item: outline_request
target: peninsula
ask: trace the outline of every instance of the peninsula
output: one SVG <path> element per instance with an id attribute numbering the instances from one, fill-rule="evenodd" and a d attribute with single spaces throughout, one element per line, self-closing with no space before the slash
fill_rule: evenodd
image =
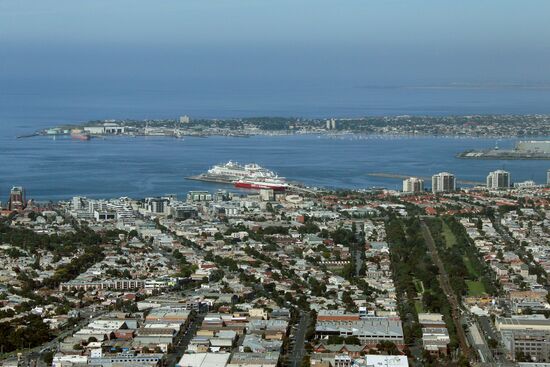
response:
<path id="1" fill-rule="evenodd" d="M 116 136 L 160 136 L 175 137 L 196 136 L 200 137 L 215 136 L 233 136 L 244 137 L 258 135 L 325 134 L 337 135 L 344 134 L 397 135 L 480 137 L 531 137 L 550 136 L 550 115 L 480 115 L 458 116 L 416 116 L 405 115 L 399 116 L 364 117 L 360 118 L 315 118 L 311 119 L 284 117 L 264 117 L 221 119 L 192 119 L 186 115 L 175 119 L 145 120 L 96 120 L 78 124 L 62 125 L 41 130 L 29 135 L 19 137 L 42 136 L 71 136 L 78 139 L 87 139 L 95 137 Z"/>

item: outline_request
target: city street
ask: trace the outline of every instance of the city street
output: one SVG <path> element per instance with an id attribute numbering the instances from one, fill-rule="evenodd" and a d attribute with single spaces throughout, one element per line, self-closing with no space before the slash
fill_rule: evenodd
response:
<path id="1" fill-rule="evenodd" d="M 294 341 L 294 347 L 292 351 L 291 356 L 289 359 L 289 367 L 300 367 L 305 351 L 304 347 L 305 341 L 305 337 L 308 326 L 310 321 L 310 317 L 308 313 L 302 313 L 295 336 Z"/>

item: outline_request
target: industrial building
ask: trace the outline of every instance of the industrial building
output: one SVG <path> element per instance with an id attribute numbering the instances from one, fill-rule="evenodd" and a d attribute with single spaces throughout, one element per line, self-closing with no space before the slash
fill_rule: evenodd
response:
<path id="1" fill-rule="evenodd" d="M 527 315 L 525 316 L 513 316 L 510 318 L 497 318 L 495 323 L 496 329 L 500 332 L 503 344 L 506 349 L 509 353 L 510 358 L 515 359 L 517 355 L 521 354 L 540 362 L 550 362 L 550 319 L 546 319 L 543 315 Z"/>

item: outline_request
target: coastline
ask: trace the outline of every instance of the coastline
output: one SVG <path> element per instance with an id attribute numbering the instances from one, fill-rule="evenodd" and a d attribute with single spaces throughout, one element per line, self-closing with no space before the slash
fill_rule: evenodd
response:
<path id="1" fill-rule="evenodd" d="M 20 135 L 18 138 L 38 136 L 69 136 L 73 133 L 82 133 L 94 138 L 106 136 L 161 136 L 182 138 L 189 137 L 229 136 L 236 137 L 301 135 L 308 134 L 335 136 L 349 135 L 366 136 L 380 135 L 389 136 L 443 136 L 496 138 L 534 138 L 542 136 L 550 136 L 550 115 L 484 115 L 462 116 L 417 116 L 403 115 L 354 118 L 319 118 L 313 119 L 301 118 L 267 117 L 223 119 L 190 119 L 187 115 L 176 119 L 150 120 L 152 119 L 136 120 L 119 119 L 115 120 L 95 120 L 84 123 L 68 124 L 44 128 L 33 133 Z"/>

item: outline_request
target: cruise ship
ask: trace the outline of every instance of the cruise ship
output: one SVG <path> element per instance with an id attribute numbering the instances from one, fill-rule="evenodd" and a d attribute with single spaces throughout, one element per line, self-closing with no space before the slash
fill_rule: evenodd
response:
<path id="1" fill-rule="evenodd" d="M 214 166 L 205 173 L 197 176 L 189 177 L 189 179 L 231 184 L 238 188 L 255 189 L 271 189 L 277 191 L 284 191 L 289 187 L 284 177 L 280 177 L 274 172 L 254 163 L 242 165 L 236 162 L 230 161 L 226 163 Z"/>
<path id="2" fill-rule="evenodd" d="M 226 162 L 228 163 L 213 166 L 205 175 L 206 177 L 216 178 L 233 182 L 242 179 L 273 179 L 284 180 L 284 178 L 279 177 L 274 172 L 264 168 L 254 163 L 243 165 L 232 161 Z"/>

